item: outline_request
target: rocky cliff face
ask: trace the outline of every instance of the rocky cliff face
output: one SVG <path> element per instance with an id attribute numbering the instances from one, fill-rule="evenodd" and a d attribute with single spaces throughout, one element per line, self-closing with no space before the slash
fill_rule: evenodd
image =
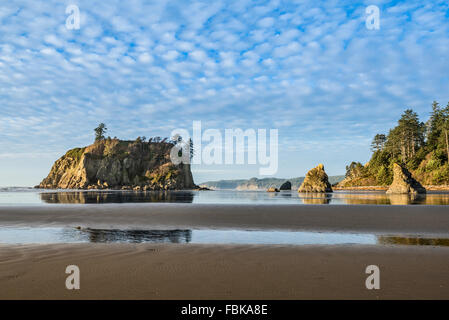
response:
<path id="1" fill-rule="evenodd" d="M 333 192 L 332 188 L 328 180 L 328 177 L 324 170 L 324 166 L 320 163 L 318 166 L 310 170 L 307 174 L 301 186 L 299 187 L 298 192 L 312 192 L 316 193 Z"/>
<path id="2" fill-rule="evenodd" d="M 134 141 L 123 141 L 116 139 L 99 140 L 89 147 L 72 149 L 55 162 L 49 174 L 38 187 L 42 188 L 83 189 L 123 189 L 146 190 L 163 190 L 190 189 L 195 187 L 190 167 L 186 164 L 174 165 L 170 160 L 170 151 L 174 144 L 166 142 L 153 142 L 149 143 L 138 140 Z"/>
<path id="3" fill-rule="evenodd" d="M 398 164 L 394 162 L 393 169 L 393 182 L 387 191 L 387 194 L 413 194 L 426 193 L 425 188 L 418 182 L 414 179 L 409 171 Z"/>

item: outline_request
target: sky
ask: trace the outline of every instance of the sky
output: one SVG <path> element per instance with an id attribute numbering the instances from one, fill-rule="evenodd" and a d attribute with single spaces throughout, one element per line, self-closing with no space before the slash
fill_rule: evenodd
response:
<path id="1" fill-rule="evenodd" d="M 432 101 L 436 100 L 445 106 L 449 100 L 449 5 L 447 1 L 375 1 L 331 1 L 280 0 L 266 1 L 234 0 L 224 1 L 153 0 L 104 1 L 8 0 L 0 3 L 0 186 L 32 186 L 38 184 L 48 173 L 53 163 L 69 149 L 91 144 L 94 138 L 93 129 L 101 122 L 107 123 L 108 135 L 126 139 L 156 136 L 168 137 L 176 127 L 191 130 L 193 121 L 201 121 L 203 129 L 279 129 L 279 167 L 274 177 L 300 177 L 319 163 L 323 163 L 329 175 L 344 174 L 346 165 L 353 161 L 367 162 L 370 157 L 370 142 L 376 133 L 387 133 L 406 108 L 413 108 L 424 121 L 428 118 Z M 194 165 L 193 170 L 196 183 L 211 180 L 259 177 L 259 165 Z M 376 5 L 380 10 L 379 30 L 366 28 L 366 7 Z M 80 10 L 80 29 L 68 29 L 66 7 L 75 4 Z"/>

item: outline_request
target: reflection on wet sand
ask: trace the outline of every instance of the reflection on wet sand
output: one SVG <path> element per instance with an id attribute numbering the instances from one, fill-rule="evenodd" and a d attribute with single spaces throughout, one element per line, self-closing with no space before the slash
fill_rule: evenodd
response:
<path id="1" fill-rule="evenodd" d="M 272 203 L 321 204 L 358 205 L 362 204 L 375 205 L 449 205 L 449 193 L 430 193 L 416 196 L 410 195 L 388 195 L 384 192 L 375 191 L 369 192 L 357 192 L 337 191 L 333 193 L 299 193 L 295 191 L 284 191 L 276 193 L 270 193 L 258 191 L 207 191 L 203 192 L 193 191 L 119 191 L 105 190 L 103 191 L 90 191 L 44 192 L 37 195 L 43 203 L 52 204 L 91 204 L 114 203 L 162 202 L 183 203 L 231 203 L 235 204 L 242 203 Z"/>
<path id="2" fill-rule="evenodd" d="M 352 205 L 353 204 L 358 204 L 381 205 L 387 205 L 391 203 L 385 193 L 380 193 L 376 192 L 372 193 L 356 194 L 358 193 L 343 194 L 337 193 L 333 194 L 333 200 L 342 200 L 346 204 Z"/>
<path id="3" fill-rule="evenodd" d="M 377 236 L 377 240 L 379 244 L 383 244 L 384 245 L 388 244 L 403 245 L 408 245 L 429 246 L 449 246 L 449 238 L 429 238 L 409 237 L 387 236 Z"/>
<path id="4" fill-rule="evenodd" d="M 88 237 L 88 241 L 94 243 L 124 242 L 135 243 L 149 242 L 152 243 L 189 243 L 192 238 L 192 230 L 129 230 L 107 229 L 82 229 L 81 232 Z"/>
<path id="5" fill-rule="evenodd" d="M 192 235 L 194 231 L 186 229 L 187 230 L 131 230 L 109 229 L 76 229 L 71 231 L 79 234 L 83 240 L 93 243 L 110 243 L 117 242 L 140 243 L 188 243 L 192 242 Z M 449 246 L 449 238 L 427 238 L 415 237 L 393 236 L 376 236 L 377 240 L 377 244 L 386 245 L 438 246 Z M 256 236 L 260 232 L 254 231 L 246 231 L 247 234 Z M 238 240 L 235 236 L 235 232 L 231 242 Z M 72 237 L 77 235 L 70 233 L 65 236 Z M 210 237 L 213 238 L 214 232 L 211 232 Z M 275 231 L 272 235 L 276 235 Z"/>
<path id="6" fill-rule="evenodd" d="M 60 204 L 89 204 L 112 203 L 122 203 L 145 202 L 167 202 L 190 203 L 193 201 L 193 193 L 189 191 L 170 192 L 168 191 L 109 191 L 111 192 L 103 191 L 77 191 L 73 192 L 61 192 L 41 193 L 40 197 L 45 203 Z"/>
<path id="7" fill-rule="evenodd" d="M 298 193 L 295 191 L 288 192 L 284 191 L 277 193 L 266 193 L 256 192 L 252 193 L 248 192 L 238 192 L 235 196 L 236 201 L 239 199 L 244 198 L 247 200 L 258 201 L 266 199 L 299 199 L 304 204 L 341 204 L 356 205 L 360 204 L 377 205 L 449 205 L 449 194 L 435 193 L 420 195 L 401 195 L 403 194 L 392 195 L 377 191 L 371 192 L 361 192 L 357 193 L 349 192 L 319 193 Z M 228 199 L 233 196 L 227 195 Z"/>
<path id="8" fill-rule="evenodd" d="M 439 193 L 431 194 L 410 195 L 404 194 L 388 194 L 381 192 L 376 192 L 374 193 L 363 193 L 359 194 L 355 193 L 345 194 L 334 193 L 332 196 L 332 200 L 341 199 L 347 204 L 361 204 L 384 205 L 449 205 L 449 194 L 437 194 Z"/>
<path id="9" fill-rule="evenodd" d="M 332 197 L 332 194 L 326 193 L 298 193 L 299 198 L 301 198 L 304 204 L 329 204 Z"/>

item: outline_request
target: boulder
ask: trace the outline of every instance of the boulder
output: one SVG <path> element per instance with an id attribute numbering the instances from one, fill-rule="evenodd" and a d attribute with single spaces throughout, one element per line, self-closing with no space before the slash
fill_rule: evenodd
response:
<path id="1" fill-rule="evenodd" d="M 333 192 L 332 188 L 328 180 L 328 177 L 324 170 L 324 164 L 319 164 L 318 166 L 312 169 L 307 173 L 305 178 L 298 190 L 298 192 L 313 192 L 318 193 Z"/>
<path id="2" fill-rule="evenodd" d="M 281 192 L 283 190 L 291 190 L 292 186 L 290 181 L 288 181 L 284 182 L 280 187 Z"/>
<path id="3" fill-rule="evenodd" d="M 278 189 L 274 187 L 270 187 L 267 191 L 268 192 L 279 192 L 279 189 Z"/>
<path id="4" fill-rule="evenodd" d="M 394 163 L 393 168 L 393 182 L 387 191 L 387 194 L 417 194 L 426 193 L 426 189 L 417 181 L 413 178 L 411 174 L 407 169 L 396 163 Z"/>

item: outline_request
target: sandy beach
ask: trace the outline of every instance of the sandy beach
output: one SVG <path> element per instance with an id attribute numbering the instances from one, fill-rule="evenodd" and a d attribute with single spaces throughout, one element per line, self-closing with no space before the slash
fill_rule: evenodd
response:
<path id="1" fill-rule="evenodd" d="M 424 246 L 380 244 L 374 245 L 299 245 L 159 244 L 82 243 L 78 244 L 54 244 L 0 245 L 0 299 L 449 299 L 449 247 L 429 245 Z M 11 227 L 61 227 L 147 229 L 173 230 L 177 228 L 208 229 L 275 230 L 345 232 L 353 233 L 357 232 L 396 236 L 400 235 L 435 238 L 439 237 L 448 238 L 449 215 L 445 206 L 336 206 L 310 205 L 304 206 L 276 205 L 139 204 L 105 205 L 62 205 L 31 207 L 0 207 L 0 225 Z M 81 271 L 81 290 L 71 292 L 65 288 L 65 268 L 69 265 L 78 265 Z M 378 265 L 381 272 L 381 290 L 367 290 L 365 268 L 369 265 Z"/>
<path id="2" fill-rule="evenodd" d="M 142 244 L 134 245 L 118 244 L 83 244 L 79 245 L 50 245 L 0 246 L 0 299 L 225 299 L 449 299 L 449 248 L 426 247 L 350 246 L 302 246 L 166 245 Z M 65 288 L 65 267 L 71 264 L 79 265 L 81 275 L 81 288 L 77 291 L 70 291 Z M 381 290 L 367 290 L 365 286 L 365 267 L 371 264 L 377 264 L 381 271 Z"/>

